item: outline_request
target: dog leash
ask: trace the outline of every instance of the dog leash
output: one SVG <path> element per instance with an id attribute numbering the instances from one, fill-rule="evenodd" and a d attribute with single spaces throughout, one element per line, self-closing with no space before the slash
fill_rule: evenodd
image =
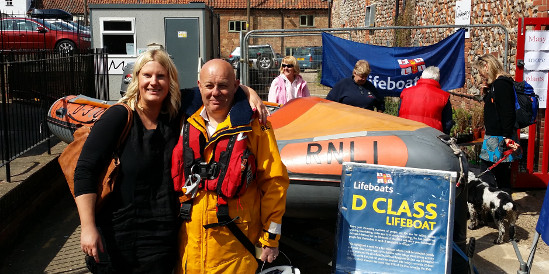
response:
<path id="1" fill-rule="evenodd" d="M 504 152 L 504 157 L 503 157 L 492 165 L 493 166 L 488 167 L 485 171 L 482 172 L 478 175 L 475 177 L 479 178 L 483 175 L 490 171 L 503 161 L 509 157 L 513 152 L 513 149 L 510 149 Z"/>

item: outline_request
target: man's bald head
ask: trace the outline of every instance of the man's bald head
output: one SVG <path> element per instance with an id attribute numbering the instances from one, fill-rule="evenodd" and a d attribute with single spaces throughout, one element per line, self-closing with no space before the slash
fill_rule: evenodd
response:
<path id="1" fill-rule="evenodd" d="M 213 59 L 205 63 L 200 72 L 198 83 L 203 103 L 210 118 L 218 120 L 224 120 L 231 108 L 236 91 L 239 85 L 239 81 L 235 79 L 234 69 L 227 61 L 220 59 Z"/>

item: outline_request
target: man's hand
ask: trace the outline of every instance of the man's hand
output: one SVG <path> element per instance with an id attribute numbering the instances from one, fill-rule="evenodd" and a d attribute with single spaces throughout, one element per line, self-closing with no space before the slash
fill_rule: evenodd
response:
<path id="1" fill-rule="evenodd" d="M 277 247 L 272 247 L 264 246 L 262 249 L 262 253 L 260 259 L 265 262 L 266 261 L 270 263 L 272 263 L 277 257 L 279 253 L 279 248 Z"/>

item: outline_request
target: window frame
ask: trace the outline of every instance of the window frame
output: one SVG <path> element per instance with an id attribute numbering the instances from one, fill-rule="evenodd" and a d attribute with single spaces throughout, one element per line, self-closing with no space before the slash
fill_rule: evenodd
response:
<path id="1" fill-rule="evenodd" d="M 375 27 L 376 8 L 376 4 L 374 4 L 366 6 L 365 11 L 365 26 L 368 27 Z"/>
<path id="2" fill-rule="evenodd" d="M 300 15 L 299 24 L 300 27 L 315 27 L 315 16 L 313 15 L 308 14 L 310 15 L 304 14 L 306 15 Z M 302 24 L 303 18 L 305 18 L 306 22 L 306 24 Z M 313 22 L 308 22 L 311 21 Z"/>
<path id="3" fill-rule="evenodd" d="M 241 32 L 246 32 L 247 30 L 247 21 L 239 20 L 229 20 L 228 23 L 228 32 L 232 32 L 236 33 Z M 234 29 L 231 29 L 231 23 L 233 23 L 236 28 L 237 23 L 241 24 L 240 25 L 240 31 Z"/>
<path id="4" fill-rule="evenodd" d="M 104 42 L 104 34 L 111 35 L 126 35 L 131 34 L 133 37 L 133 52 L 130 54 L 115 54 L 109 53 L 110 56 L 115 57 L 137 57 L 136 37 L 135 22 L 135 17 L 99 17 L 100 29 L 100 39 L 101 47 L 103 48 L 105 47 Z M 110 21 L 123 21 L 131 23 L 131 30 L 104 30 L 104 23 Z"/>

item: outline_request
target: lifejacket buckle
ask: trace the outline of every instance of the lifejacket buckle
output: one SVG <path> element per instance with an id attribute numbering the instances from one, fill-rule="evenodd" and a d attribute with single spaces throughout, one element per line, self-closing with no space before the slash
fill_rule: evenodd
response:
<path id="1" fill-rule="evenodd" d="M 218 166 L 217 162 L 214 162 L 209 165 L 208 179 L 210 179 L 211 180 L 216 178 L 219 174 L 219 164 Z"/>
<path id="2" fill-rule="evenodd" d="M 193 174 L 189 175 L 186 181 L 184 186 L 186 189 L 185 195 L 192 193 L 191 199 L 192 198 L 194 198 L 199 188 L 198 186 L 199 186 L 201 180 L 201 176 L 198 174 Z"/>

